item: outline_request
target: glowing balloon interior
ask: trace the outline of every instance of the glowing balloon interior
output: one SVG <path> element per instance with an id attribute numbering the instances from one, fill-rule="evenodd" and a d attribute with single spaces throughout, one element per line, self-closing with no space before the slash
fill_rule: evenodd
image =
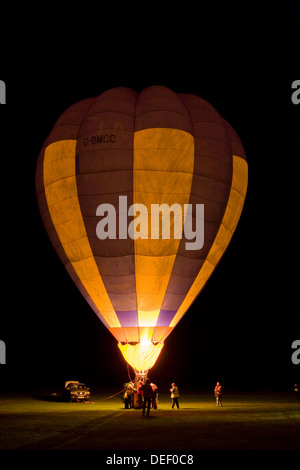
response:
<path id="1" fill-rule="evenodd" d="M 117 340 L 125 360 L 137 371 L 148 370 L 153 366 L 162 349 L 165 340 L 201 291 L 227 247 L 241 215 L 247 188 L 247 164 L 244 149 L 235 131 L 208 102 L 191 94 L 177 94 L 165 87 L 154 86 L 137 93 L 127 88 L 113 88 L 94 98 L 86 99 L 75 104 L 65 111 L 55 124 L 39 155 L 36 174 L 36 189 L 41 216 L 50 239 L 73 281 L 102 322 Z M 200 204 L 204 208 L 203 243 L 191 245 L 191 239 L 183 229 L 187 216 L 187 206 L 191 209 L 189 214 L 193 227 L 197 226 L 197 208 Z M 148 237 L 154 208 L 161 208 L 159 236 Z M 178 238 L 178 220 L 170 209 L 175 207 L 182 209 L 182 234 Z M 167 215 L 169 223 L 167 237 L 162 226 Z M 115 219 L 106 219 L 111 208 L 115 208 Z M 119 203 L 126 200 L 128 205 L 121 208 Z M 134 236 L 128 236 L 129 223 Z"/>

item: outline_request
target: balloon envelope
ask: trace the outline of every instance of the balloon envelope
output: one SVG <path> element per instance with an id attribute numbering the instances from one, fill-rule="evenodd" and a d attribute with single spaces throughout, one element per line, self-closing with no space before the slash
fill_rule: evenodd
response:
<path id="1" fill-rule="evenodd" d="M 247 188 L 247 164 L 244 149 L 235 131 L 207 101 L 190 94 L 177 94 L 165 87 L 154 86 L 137 93 L 127 88 L 114 88 L 103 93 L 99 96 L 78 102 L 65 111 L 55 124 L 39 155 L 36 174 L 36 188 L 41 215 L 48 234 L 59 256 L 73 280 L 99 318 L 117 340 L 121 351 L 127 362 L 138 371 L 151 369 L 163 346 L 165 340 L 199 294 L 227 247 L 241 215 Z"/>

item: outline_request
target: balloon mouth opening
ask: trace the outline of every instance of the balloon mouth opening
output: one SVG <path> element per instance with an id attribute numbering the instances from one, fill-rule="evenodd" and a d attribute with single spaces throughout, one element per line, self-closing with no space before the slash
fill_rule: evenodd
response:
<path id="1" fill-rule="evenodd" d="M 164 341 L 153 342 L 149 340 L 142 340 L 137 343 L 118 343 L 118 346 L 124 358 L 129 365 L 136 371 L 147 371 L 153 367 L 156 361 L 159 356 L 164 345 Z"/>

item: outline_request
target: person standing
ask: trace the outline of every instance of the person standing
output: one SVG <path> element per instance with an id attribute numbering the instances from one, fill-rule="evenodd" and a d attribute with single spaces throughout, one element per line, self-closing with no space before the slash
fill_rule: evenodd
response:
<path id="1" fill-rule="evenodd" d="M 137 385 L 137 390 L 138 404 L 138 408 L 142 408 L 143 404 L 143 396 L 142 387 L 144 384 L 143 380 L 141 379 L 140 379 Z"/>
<path id="2" fill-rule="evenodd" d="M 147 379 L 145 384 L 143 385 L 142 385 L 141 389 L 143 397 L 143 411 L 142 413 L 144 417 L 146 408 L 147 406 L 147 416 L 149 416 L 151 403 L 152 401 L 153 396 L 153 392 L 152 388 L 150 384 L 150 380 L 148 379 Z"/>
<path id="3" fill-rule="evenodd" d="M 217 382 L 215 387 L 214 389 L 214 393 L 216 400 L 216 406 L 221 406 L 222 408 L 222 388 L 220 382 Z"/>
<path id="4" fill-rule="evenodd" d="M 125 404 L 125 409 L 131 409 L 133 405 L 132 401 L 134 389 L 134 384 L 132 381 L 128 383 L 127 386 L 124 396 Z"/>
<path id="5" fill-rule="evenodd" d="M 158 387 L 155 385 L 157 384 L 151 383 L 151 385 L 153 392 L 152 403 L 152 407 L 153 409 L 157 409 L 158 397 Z"/>
<path id="6" fill-rule="evenodd" d="M 171 394 L 172 404 L 172 409 L 174 409 L 175 403 L 178 409 L 179 409 L 179 391 L 178 386 L 174 383 L 172 383 L 171 386 L 170 390 Z"/>

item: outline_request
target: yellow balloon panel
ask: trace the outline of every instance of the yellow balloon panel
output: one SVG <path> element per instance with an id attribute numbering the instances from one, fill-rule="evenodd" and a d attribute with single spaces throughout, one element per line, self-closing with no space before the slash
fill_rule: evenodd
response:
<path id="1" fill-rule="evenodd" d="M 45 149 L 43 173 L 44 177 L 45 194 L 50 215 L 55 229 L 65 252 L 73 267 L 84 287 L 107 322 L 112 327 L 119 327 L 120 323 L 112 305 L 98 270 L 87 236 L 80 208 L 77 191 L 75 167 L 75 158 L 76 140 L 67 140 L 52 143 Z"/>
<path id="2" fill-rule="evenodd" d="M 194 161 L 194 139 L 192 135 L 179 129 L 157 128 L 140 130 L 134 134 L 133 193 L 133 204 L 143 204 L 146 208 L 146 213 L 139 216 L 146 218 L 145 223 L 150 233 L 149 223 L 153 210 L 153 204 L 166 204 L 166 197 L 170 208 L 173 204 L 179 204 L 183 215 L 184 204 L 188 203 L 191 189 Z M 174 219 L 170 226 L 169 239 L 154 239 L 148 235 L 146 239 L 138 238 L 134 241 L 136 282 L 138 319 L 140 326 L 155 326 L 159 315 L 174 263 L 180 240 L 174 238 Z M 140 219 L 141 225 L 144 222 Z"/>

